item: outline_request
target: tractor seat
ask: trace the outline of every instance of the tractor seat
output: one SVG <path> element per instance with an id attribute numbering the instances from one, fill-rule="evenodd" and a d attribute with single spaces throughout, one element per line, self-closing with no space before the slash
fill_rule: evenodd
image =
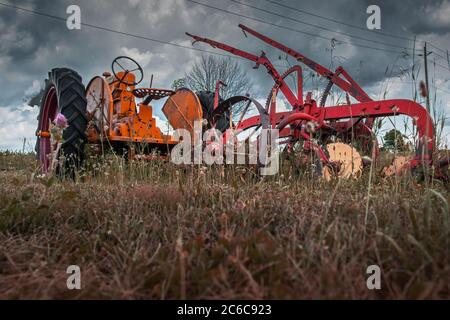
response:
<path id="1" fill-rule="evenodd" d="M 149 101 L 153 100 L 157 100 L 166 97 L 173 95 L 175 92 L 172 90 L 163 89 L 149 88 L 137 88 L 139 89 L 134 89 L 132 92 L 135 97 L 140 98 L 145 98 L 149 100 Z"/>

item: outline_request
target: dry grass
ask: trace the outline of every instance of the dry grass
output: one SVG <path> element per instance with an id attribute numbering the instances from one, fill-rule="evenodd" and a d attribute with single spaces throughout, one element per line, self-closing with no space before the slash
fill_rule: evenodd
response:
<path id="1" fill-rule="evenodd" d="M 244 168 L 179 168 L 166 163 L 126 163 L 114 160 L 90 167 L 83 174 L 84 178 L 76 183 L 33 176 L 35 164 L 32 156 L 1 153 L 0 161 L 0 298 L 134 298 L 157 299 L 262 298 L 275 299 L 316 298 L 450 298 L 449 193 L 446 187 L 437 181 L 422 185 L 410 178 L 383 180 L 375 176 L 372 180 L 367 218 L 368 171 L 359 181 L 320 183 L 305 176 L 289 173 L 287 164 L 283 164 L 284 174 L 261 180 Z M 382 268 L 382 289 L 371 291 L 366 288 L 366 267 L 374 263 Z M 66 267 L 72 264 L 80 265 L 82 274 L 82 290 L 66 290 Z"/>

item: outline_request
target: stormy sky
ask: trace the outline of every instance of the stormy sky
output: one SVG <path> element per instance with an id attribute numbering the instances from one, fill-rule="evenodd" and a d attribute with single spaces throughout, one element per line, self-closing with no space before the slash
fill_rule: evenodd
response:
<path id="1" fill-rule="evenodd" d="M 58 1 L 28 0 L 14 1 L 0 0 L 0 148 L 20 151 L 25 137 L 27 151 L 33 148 L 37 109 L 27 106 L 26 99 L 40 90 L 48 71 L 55 67 L 69 67 L 81 73 L 85 86 L 92 77 L 110 69 L 112 60 L 118 55 L 128 55 L 138 60 L 144 68 L 145 76 L 143 85 L 147 86 L 153 73 L 155 87 L 170 87 L 173 80 L 183 77 L 202 53 L 166 43 L 193 47 L 185 32 L 209 37 L 257 54 L 264 50 L 281 70 L 296 62 L 291 59 L 286 60 L 285 55 L 254 38 L 246 38 L 237 25 L 243 23 L 295 49 L 327 67 L 335 68 L 342 64 L 374 99 L 391 98 L 412 98 L 413 88 L 410 68 L 415 63 L 419 81 L 424 79 L 422 54 L 424 41 L 428 41 L 429 57 L 430 93 L 437 110 L 450 114 L 450 76 L 448 54 L 450 47 L 450 1 L 439 1 L 317 0 L 278 0 L 283 6 L 264 0 L 198 0 L 194 2 L 186 0 L 134 0 Z M 254 70 L 252 62 L 238 60 L 254 83 L 250 94 L 259 99 L 265 99 L 273 82 L 264 69 Z M 67 18 L 66 10 L 71 3 L 81 7 L 82 30 L 69 30 L 64 21 L 44 15 Z M 377 32 L 366 29 L 367 6 L 377 4 L 381 10 L 381 30 Z M 222 51 L 197 43 L 195 47 L 218 53 Z M 91 26 L 112 29 L 129 35 L 102 30 Z M 8 7 L 1 4 L 13 5 L 39 14 Z M 155 113 L 163 120 L 159 106 L 155 106 Z M 413 60 L 413 47 L 416 55 Z"/>

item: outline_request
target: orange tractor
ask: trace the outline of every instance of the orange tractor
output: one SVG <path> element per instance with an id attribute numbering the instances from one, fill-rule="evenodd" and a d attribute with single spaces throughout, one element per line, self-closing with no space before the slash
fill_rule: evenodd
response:
<path id="1" fill-rule="evenodd" d="M 218 89 L 215 93 L 207 92 L 195 93 L 185 88 L 175 91 L 164 89 L 135 87 L 143 81 L 143 69 L 136 61 L 128 57 L 121 56 L 114 59 L 111 67 L 112 73 L 106 72 L 101 76 L 94 77 L 85 88 L 79 75 L 75 71 L 65 68 L 53 69 L 49 74 L 42 99 L 38 120 L 36 152 L 43 171 L 48 172 L 52 170 L 60 171 L 62 162 L 67 169 L 79 166 L 83 159 L 85 142 L 111 148 L 117 152 L 128 153 L 129 158 L 133 156 L 134 145 L 139 144 L 146 155 L 156 149 L 162 154 L 167 154 L 176 143 L 172 136 L 164 133 L 157 126 L 150 101 L 168 98 L 162 109 L 173 129 L 185 128 L 192 133 L 194 128 L 194 121 L 203 119 L 203 114 L 208 115 L 218 102 L 223 102 L 218 95 Z M 59 140 L 54 137 L 58 135 L 54 129 L 55 121 L 62 114 L 67 123 Z M 227 116 L 222 114 L 225 121 Z M 142 100 L 137 103 L 137 98 Z"/>

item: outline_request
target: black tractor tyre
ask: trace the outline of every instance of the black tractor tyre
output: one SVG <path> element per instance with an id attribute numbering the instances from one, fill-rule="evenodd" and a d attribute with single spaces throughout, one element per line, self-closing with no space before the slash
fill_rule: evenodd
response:
<path id="1" fill-rule="evenodd" d="M 63 140 L 59 154 L 57 156 L 59 159 L 64 154 L 64 169 L 58 161 L 56 169 L 56 175 L 68 175 L 74 178 L 76 169 L 80 167 L 84 158 L 84 146 L 87 140 L 87 136 L 86 131 L 88 123 L 86 108 L 87 104 L 85 88 L 80 75 L 72 69 L 64 68 L 55 68 L 50 71 L 45 82 L 45 87 L 41 102 L 38 120 L 39 121 L 42 115 L 47 94 L 52 88 L 56 88 L 57 104 L 57 109 L 56 114 L 60 113 L 64 115 L 68 123 L 68 127 L 63 130 Z M 38 136 L 36 144 L 36 151 L 39 159 L 40 154 L 40 141 Z"/>

